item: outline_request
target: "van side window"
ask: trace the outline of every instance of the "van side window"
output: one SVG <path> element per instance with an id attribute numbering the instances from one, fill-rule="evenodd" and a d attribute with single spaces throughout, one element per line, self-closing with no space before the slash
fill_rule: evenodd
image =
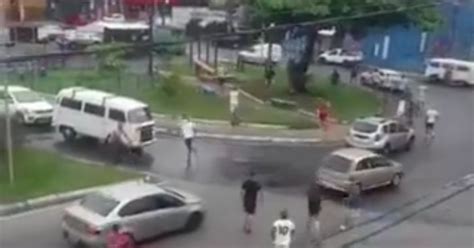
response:
<path id="1" fill-rule="evenodd" d="M 434 68 L 438 68 L 440 65 L 440 64 L 436 62 L 432 62 L 431 61 L 430 66 Z"/>
<path id="2" fill-rule="evenodd" d="M 98 116 L 103 117 L 105 113 L 105 108 L 103 106 L 87 103 L 85 103 L 84 110 L 84 112 L 94 115 Z"/>
<path id="3" fill-rule="evenodd" d="M 109 109 L 109 119 L 111 119 L 120 122 L 125 122 L 125 116 L 124 112 L 121 111 L 116 109 Z"/>
<path id="4" fill-rule="evenodd" d="M 459 66 L 456 68 L 458 71 L 469 72 L 470 71 L 469 67 L 465 66 Z"/>
<path id="5" fill-rule="evenodd" d="M 61 101 L 61 106 L 64 107 L 76 110 L 81 110 L 82 103 L 80 102 L 82 101 L 75 100 L 70 98 L 64 97 Z"/>

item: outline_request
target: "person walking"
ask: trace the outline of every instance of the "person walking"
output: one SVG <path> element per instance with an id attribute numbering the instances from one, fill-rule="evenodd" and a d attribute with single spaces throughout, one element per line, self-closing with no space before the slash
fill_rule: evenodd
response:
<path id="1" fill-rule="evenodd" d="M 357 65 L 355 65 L 351 67 L 350 78 L 350 84 L 353 84 L 357 82 L 358 74 L 358 70 Z"/>
<path id="2" fill-rule="evenodd" d="M 340 76 L 340 75 L 337 69 L 334 69 L 331 75 L 331 82 L 333 85 L 337 85 L 339 84 Z"/>
<path id="3" fill-rule="evenodd" d="M 288 218 L 288 211 L 285 209 L 280 212 L 280 218 L 274 222 L 272 228 L 271 233 L 271 237 L 273 242 L 274 248 L 290 248 L 291 244 L 295 231 L 295 226 L 293 222 Z"/>
<path id="4" fill-rule="evenodd" d="M 123 128 L 123 123 L 119 122 L 116 129 L 109 135 L 108 135 L 106 139 L 106 143 L 110 143 L 112 147 L 112 150 L 114 159 L 114 164 L 118 164 L 119 163 L 123 160 L 123 156 L 129 153 L 128 145 L 131 143 L 131 140 L 126 133 Z"/>
<path id="5" fill-rule="evenodd" d="M 313 181 L 310 185 L 307 191 L 308 209 L 308 217 L 307 228 L 311 234 L 311 240 L 312 247 L 321 247 L 321 236 L 320 229 L 319 214 L 321 210 L 321 193 L 320 188 L 317 182 Z"/>
<path id="6" fill-rule="evenodd" d="M 327 132 L 329 128 L 329 122 L 328 124 L 329 114 L 329 110 L 330 104 L 327 100 L 326 102 L 322 103 L 319 104 L 316 110 L 316 115 L 318 118 L 319 123 L 324 132 Z"/>
<path id="7" fill-rule="evenodd" d="M 230 120 L 230 124 L 233 126 L 237 126 L 239 123 L 240 122 L 238 114 L 239 102 L 239 90 L 234 86 L 233 85 L 229 93 L 229 99 L 230 115 L 231 119 Z"/>
<path id="8" fill-rule="evenodd" d="M 439 117 L 439 112 L 435 109 L 431 107 L 428 107 L 426 112 L 425 115 L 425 141 L 431 141 L 433 140 L 435 136 L 435 132 L 434 131 L 435 125 Z"/>
<path id="9" fill-rule="evenodd" d="M 261 184 L 255 180 L 255 172 L 251 171 L 248 178 L 243 183 L 241 189 L 241 196 L 245 213 L 245 217 L 243 229 L 245 233 L 250 234 L 252 231 L 253 224 L 253 220 L 257 205 L 257 201 L 259 197 L 261 202 L 263 199 L 263 194 L 261 190 Z"/>
<path id="10" fill-rule="evenodd" d="M 196 150 L 193 146 L 193 142 L 195 135 L 195 124 L 191 121 L 189 117 L 183 114 L 182 116 L 181 125 L 180 123 L 181 132 L 187 151 L 187 159 L 186 157 L 187 164 L 187 168 L 191 167 L 192 152 L 196 152 Z"/>

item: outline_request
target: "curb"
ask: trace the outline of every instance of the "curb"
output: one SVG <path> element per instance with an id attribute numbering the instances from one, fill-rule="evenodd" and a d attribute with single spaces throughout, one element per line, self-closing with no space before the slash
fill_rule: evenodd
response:
<path id="1" fill-rule="evenodd" d="M 445 201 L 473 187 L 474 187 L 474 174 L 468 174 L 460 179 L 446 184 L 438 190 L 427 194 L 405 204 L 398 208 L 389 211 L 376 217 L 358 224 L 352 228 L 331 236 L 324 241 L 327 247 L 348 248 L 356 244 L 371 238 L 397 225 L 421 212 Z"/>
<path id="2" fill-rule="evenodd" d="M 114 185 L 132 182 L 138 181 L 139 179 L 131 180 L 109 184 L 72 191 L 61 193 L 53 194 L 36 198 L 29 199 L 24 201 L 5 205 L 0 205 L 0 217 L 3 217 L 33 210 L 47 207 L 77 200 L 90 193 L 98 190 L 104 188 Z"/>
<path id="3" fill-rule="evenodd" d="M 201 138 L 222 139 L 226 140 L 245 141 L 261 142 L 274 143 L 300 143 L 302 144 L 307 143 L 311 144 L 312 143 L 320 143 L 324 140 L 316 138 L 289 138 L 283 137 L 261 136 L 239 135 L 220 134 L 212 133 L 206 133 L 198 132 L 195 137 Z M 169 128 L 161 128 L 155 127 L 155 134 L 165 134 L 175 136 L 182 136 L 178 130 Z"/>

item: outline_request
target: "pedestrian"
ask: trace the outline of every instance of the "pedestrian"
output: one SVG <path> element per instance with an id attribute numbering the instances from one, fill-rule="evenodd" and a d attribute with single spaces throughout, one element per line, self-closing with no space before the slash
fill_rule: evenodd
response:
<path id="1" fill-rule="evenodd" d="M 344 222 L 344 223 L 340 225 L 340 230 L 343 231 L 347 229 L 348 227 L 352 227 L 354 226 L 356 221 L 360 216 L 360 201 L 361 203 L 360 196 L 360 190 L 354 188 L 350 190 L 344 200 L 344 204 L 346 207 Z"/>
<path id="2" fill-rule="evenodd" d="M 293 238 L 295 231 L 295 226 L 293 222 L 288 218 L 288 211 L 283 209 L 280 213 L 280 218 L 273 223 L 273 225 L 271 233 L 272 240 L 275 248 L 290 248 L 291 242 Z"/>
<path id="3" fill-rule="evenodd" d="M 120 225 L 116 224 L 112 225 L 111 230 L 107 235 L 106 240 L 106 247 L 109 248 L 136 248 L 136 246 L 135 242 L 130 233 L 126 232 Z"/>
<path id="4" fill-rule="evenodd" d="M 329 117 L 329 111 L 330 103 L 327 101 L 324 102 L 319 104 L 316 110 L 316 115 L 318 119 L 320 125 L 322 129 L 326 132 L 328 131 L 329 127 L 328 121 Z"/>
<path id="5" fill-rule="evenodd" d="M 122 160 L 124 155 L 128 154 L 130 152 L 128 148 L 131 144 L 131 140 L 128 136 L 124 130 L 123 125 L 123 123 L 119 122 L 116 129 L 112 131 L 112 133 L 108 135 L 106 139 L 106 143 L 110 143 L 112 147 L 112 149 L 114 160 L 114 164 L 119 164 Z"/>
<path id="6" fill-rule="evenodd" d="M 232 126 L 237 126 L 239 123 L 240 122 L 238 114 L 239 102 L 239 90 L 234 86 L 233 85 L 229 93 L 229 100 L 230 114 L 231 118 L 230 123 Z"/>
<path id="7" fill-rule="evenodd" d="M 257 206 L 257 202 L 258 198 L 263 202 L 263 194 L 261 190 L 261 184 L 255 180 L 255 172 L 251 171 L 249 174 L 249 178 L 243 182 L 241 189 L 241 196 L 245 213 L 245 217 L 243 229 L 245 233 L 249 234 L 252 232 L 253 220 Z"/>
<path id="8" fill-rule="evenodd" d="M 272 85 L 275 74 L 275 72 L 273 66 L 274 65 L 269 65 L 264 69 L 266 69 L 265 72 L 266 83 L 267 87 L 271 86 Z"/>
<path id="9" fill-rule="evenodd" d="M 196 152 L 196 150 L 193 146 L 193 140 L 195 136 L 195 125 L 190 119 L 187 115 L 183 114 L 180 126 L 181 128 L 181 132 L 187 151 L 187 157 L 186 159 L 187 163 L 187 167 L 188 169 L 191 165 L 192 152 Z"/>
<path id="10" fill-rule="evenodd" d="M 358 70 L 357 65 L 355 65 L 351 67 L 350 78 L 350 83 L 352 84 L 357 82 L 358 72 Z"/>
<path id="11" fill-rule="evenodd" d="M 337 69 L 333 69 L 333 71 L 331 75 L 331 82 L 333 85 L 337 85 L 338 84 L 340 79 L 340 75 Z"/>
<path id="12" fill-rule="evenodd" d="M 307 227 L 311 233 L 311 239 L 312 247 L 319 247 L 321 246 L 320 223 L 319 218 L 319 214 L 321 210 L 321 193 L 320 188 L 316 181 L 313 181 L 310 185 L 307 192 L 308 208 L 308 218 Z"/>

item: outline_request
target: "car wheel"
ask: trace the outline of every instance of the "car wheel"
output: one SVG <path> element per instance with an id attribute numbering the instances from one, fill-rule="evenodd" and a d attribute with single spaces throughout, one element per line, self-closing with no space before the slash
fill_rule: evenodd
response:
<path id="1" fill-rule="evenodd" d="M 185 229 L 187 231 L 193 231 L 197 229 L 201 224 L 203 219 L 203 214 L 199 212 L 192 213 L 188 220 L 186 224 Z"/>
<path id="2" fill-rule="evenodd" d="M 400 185 L 401 181 L 401 174 L 398 173 L 394 175 L 391 181 L 391 185 L 394 187 L 398 187 Z"/>
<path id="3" fill-rule="evenodd" d="M 382 151 L 384 155 L 385 153 L 386 155 L 391 153 L 392 151 L 392 150 L 391 146 L 388 142 L 384 147 Z"/>
<path id="4" fill-rule="evenodd" d="M 405 148 L 406 151 L 410 151 L 412 148 L 414 144 L 415 138 L 413 137 L 411 137 L 407 143 L 405 147 Z"/>
<path id="5" fill-rule="evenodd" d="M 320 57 L 319 60 L 320 63 L 327 64 L 328 63 L 326 58 L 322 57 Z"/>
<path id="6" fill-rule="evenodd" d="M 60 131 L 63 136 L 64 140 L 69 142 L 74 140 L 76 138 L 77 134 L 73 128 L 64 126 L 61 126 L 60 129 Z"/>

